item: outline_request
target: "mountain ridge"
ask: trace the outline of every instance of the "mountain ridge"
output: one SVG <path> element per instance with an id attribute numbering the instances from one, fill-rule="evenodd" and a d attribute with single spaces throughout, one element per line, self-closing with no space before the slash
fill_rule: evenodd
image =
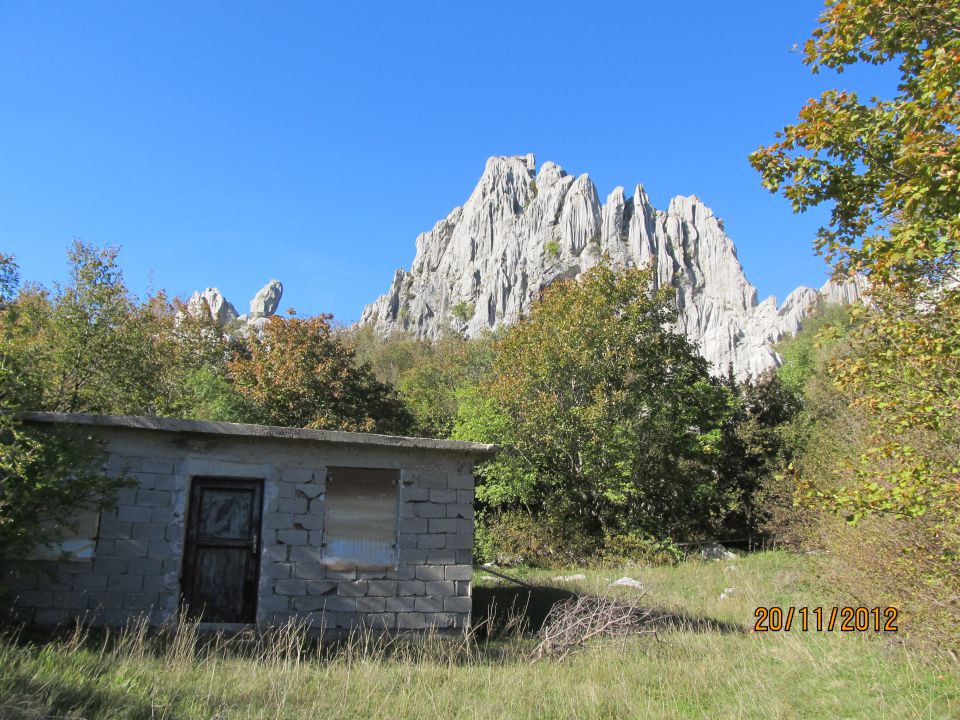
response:
<path id="1" fill-rule="evenodd" d="M 756 375 L 781 363 L 772 345 L 788 334 L 795 334 L 819 301 L 849 303 L 861 298 L 864 283 L 859 277 L 843 282 L 829 281 L 818 290 L 800 285 L 778 306 L 773 296 L 758 302 L 756 288 L 748 281 L 721 220 L 695 195 L 673 197 L 666 211 L 655 209 L 640 183 L 629 198 L 621 185 L 613 190 L 603 204 L 588 174 L 573 176 L 549 160 L 537 169 L 534 155 L 498 156 L 488 158 L 483 174 L 467 201 L 416 238 L 416 254 L 410 270 L 397 269 L 388 291 L 365 308 L 358 323 L 372 324 L 381 335 L 401 330 L 422 338 L 437 338 L 449 329 L 473 338 L 485 330 L 520 319 L 541 289 L 557 279 L 578 276 L 608 255 L 616 267 L 635 267 L 656 261 L 654 285 L 676 287 L 677 329 L 696 342 L 718 376 L 732 366 L 736 378 Z"/>

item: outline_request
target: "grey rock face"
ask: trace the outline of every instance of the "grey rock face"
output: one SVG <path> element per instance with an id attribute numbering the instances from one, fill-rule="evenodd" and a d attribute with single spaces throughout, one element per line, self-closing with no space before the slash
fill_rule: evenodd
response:
<path id="1" fill-rule="evenodd" d="M 212 318 L 218 325 L 225 325 L 238 318 L 238 314 L 234 306 L 228 302 L 218 288 L 207 288 L 202 292 L 194 292 L 188 301 L 187 306 L 188 312 L 195 316 L 201 316 L 205 314 Z"/>
<path id="2" fill-rule="evenodd" d="M 587 174 L 574 178 L 550 161 L 537 170 L 533 156 L 490 158 L 479 182 L 467 202 L 416 239 L 416 254 L 410 272 L 398 268 L 388 291 L 365 308 L 359 323 L 372 324 L 383 335 L 399 329 L 423 338 L 436 338 L 449 329 L 474 337 L 503 323 L 512 323 L 527 312 L 540 290 L 556 279 L 577 277 L 608 253 L 616 267 L 634 267 L 656 262 L 656 287 L 675 287 L 679 330 L 696 343 L 716 374 L 725 374 L 730 365 L 739 379 L 760 373 L 781 363 L 771 344 L 796 331 L 820 299 L 848 303 L 861 297 L 861 282 L 828 283 L 818 290 L 799 287 L 778 307 L 774 297 L 758 302 L 756 289 L 747 280 L 721 221 L 695 196 L 674 198 L 665 212 L 655 209 L 640 184 L 629 197 L 621 186 L 614 190 L 603 204 Z"/>
<path id="3" fill-rule="evenodd" d="M 196 317 L 201 317 L 206 314 L 222 327 L 232 323 L 236 326 L 231 329 L 231 333 L 240 336 L 260 333 L 268 320 L 277 311 L 283 290 L 282 282 L 272 278 L 255 296 L 250 302 L 250 313 L 246 315 L 238 315 L 233 305 L 227 301 L 218 288 L 208 288 L 202 292 L 194 292 L 187 304 L 187 312 Z"/>
<path id="4" fill-rule="evenodd" d="M 265 286 L 258 291 L 254 298 L 250 300 L 249 308 L 250 308 L 248 317 L 253 318 L 270 317 L 275 313 L 281 299 L 283 290 L 282 282 L 272 278 Z"/>

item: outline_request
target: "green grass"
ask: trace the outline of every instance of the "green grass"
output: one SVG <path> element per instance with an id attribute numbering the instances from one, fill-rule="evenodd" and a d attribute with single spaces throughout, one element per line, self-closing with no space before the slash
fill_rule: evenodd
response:
<path id="1" fill-rule="evenodd" d="M 641 579 L 648 589 L 644 602 L 671 609 L 691 621 L 707 621 L 712 630 L 665 629 L 658 638 L 643 636 L 593 645 L 564 662 L 531 662 L 528 656 L 535 642 L 528 637 L 499 633 L 489 640 L 426 638 L 385 639 L 362 634 L 339 646 L 307 646 L 293 627 L 247 646 L 241 640 L 201 642 L 189 625 L 165 637 L 149 638 L 140 628 L 107 638 L 81 634 L 46 642 L 31 642 L 9 635 L 0 640 L 0 718 L 40 718 L 50 715 L 102 720 L 108 718 L 960 718 L 960 679 L 957 664 L 925 657 L 906 647 L 895 636 L 792 632 L 775 634 L 749 633 L 756 605 L 833 605 L 835 600 L 819 595 L 810 580 L 816 559 L 768 552 L 731 561 L 686 563 L 672 568 L 628 568 L 607 571 L 515 571 L 533 585 L 552 586 L 555 598 L 563 589 L 606 592 L 609 582 L 624 575 Z M 496 596 L 500 603 L 510 593 L 480 576 L 476 601 Z M 585 572 L 587 579 L 573 587 L 552 580 L 555 575 Z M 624 598 L 636 597 L 638 590 L 619 589 Z M 548 592 L 536 592 L 532 602 L 541 602 Z M 725 599 L 719 599 L 724 587 L 735 591 Z"/>

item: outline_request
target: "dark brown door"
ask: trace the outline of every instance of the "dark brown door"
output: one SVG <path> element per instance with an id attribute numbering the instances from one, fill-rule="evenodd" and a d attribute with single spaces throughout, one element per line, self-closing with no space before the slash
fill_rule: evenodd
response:
<path id="1" fill-rule="evenodd" d="M 262 481 L 212 478 L 195 478 L 192 483 L 184 558 L 182 583 L 184 606 L 189 617 L 209 622 L 255 623 L 258 576 L 259 538 L 262 501 Z"/>

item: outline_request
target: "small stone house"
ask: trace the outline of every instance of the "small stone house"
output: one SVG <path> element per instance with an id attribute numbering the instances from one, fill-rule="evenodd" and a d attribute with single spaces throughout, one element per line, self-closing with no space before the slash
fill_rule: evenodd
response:
<path id="1" fill-rule="evenodd" d="M 6 562 L 3 581 L 13 591 L 17 615 L 40 625 L 62 624 L 78 617 L 96 625 L 122 625 L 141 615 L 157 626 L 182 614 L 217 627 L 278 625 L 299 618 L 315 629 L 335 631 L 361 625 L 390 629 L 465 628 L 470 619 L 473 531 L 474 463 L 495 453 L 495 446 L 453 441 L 173 419 L 29 412 L 23 419 L 34 424 L 83 426 L 106 444 L 108 473 L 124 475 L 132 484 L 119 492 L 114 506 L 79 517 L 80 528 L 55 548 L 39 548 L 30 569 L 21 562 Z"/>

